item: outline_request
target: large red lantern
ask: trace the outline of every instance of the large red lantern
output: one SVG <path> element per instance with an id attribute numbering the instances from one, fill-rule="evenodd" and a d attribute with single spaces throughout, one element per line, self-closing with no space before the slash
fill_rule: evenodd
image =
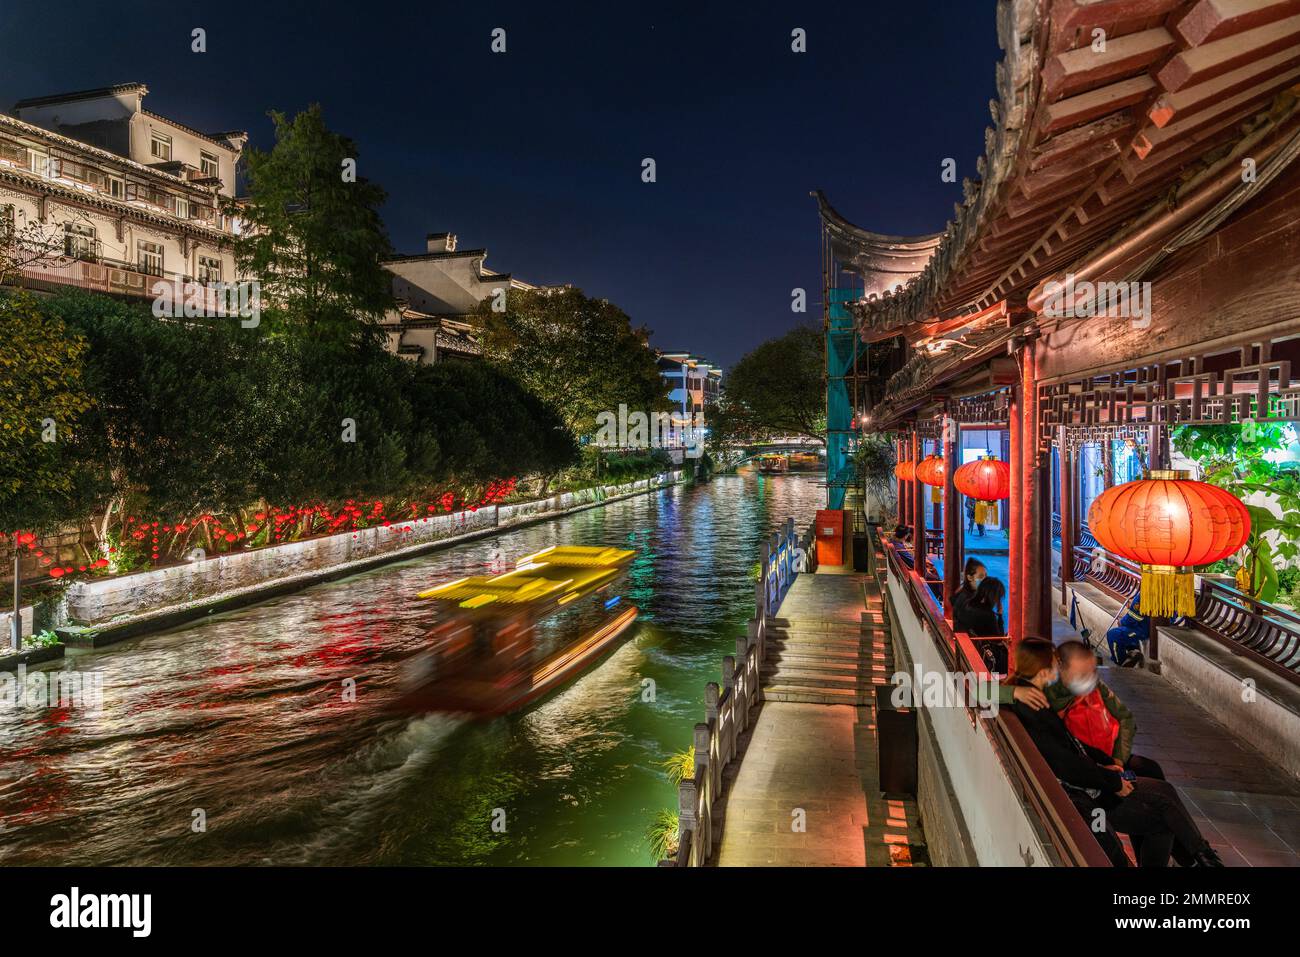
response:
<path id="1" fill-rule="evenodd" d="M 1009 497 L 1010 466 L 1006 463 L 991 456 L 966 463 L 956 470 L 953 477 L 954 486 L 960 493 L 980 502 L 995 502 Z"/>
<path id="2" fill-rule="evenodd" d="M 954 472 L 953 483 L 958 492 L 976 500 L 974 520 L 979 525 L 996 525 L 998 521 L 998 501 L 1009 498 L 1010 468 L 1008 464 L 991 455 L 962 465 Z"/>
<path id="3" fill-rule="evenodd" d="M 932 454 L 923 459 L 916 467 L 915 475 L 918 480 L 927 485 L 938 487 L 943 487 L 945 476 L 945 462 L 942 457 Z"/>
<path id="4" fill-rule="evenodd" d="M 1190 616 L 1196 614 L 1192 568 L 1224 559 L 1239 549 L 1250 535 L 1250 516 L 1244 504 L 1224 488 L 1193 480 L 1186 471 L 1153 470 L 1143 479 L 1106 489 L 1089 507 L 1088 522 L 1093 535 L 1103 547 L 1141 565 L 1141 594 L 1139 612 L 1158 617 Z"/>
<path id="5" fill-rule="evenodd" d="M 897 463 L 894 469 L 894 473 L 897 479 L 901 482 L 907 482 L 914 481 L 916 463 L 910 460 L 906 460 Z"/>

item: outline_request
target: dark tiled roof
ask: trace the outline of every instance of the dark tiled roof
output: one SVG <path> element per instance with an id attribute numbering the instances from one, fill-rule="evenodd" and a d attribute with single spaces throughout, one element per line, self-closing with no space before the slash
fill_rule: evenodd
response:
<path id="1" fill-rule="evenodd" d="M 142 83 L 126 83 L 86 90 L 28 98 L 19 101 L 14 105 L 14 109 L 18 109 L 87 99 L 91 99 L 131 92 L 148 93 L 147 87 Z"/>

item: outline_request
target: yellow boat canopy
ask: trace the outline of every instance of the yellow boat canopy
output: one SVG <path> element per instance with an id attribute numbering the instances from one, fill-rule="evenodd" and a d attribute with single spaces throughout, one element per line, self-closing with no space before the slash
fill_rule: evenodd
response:
<path id="1" fill-rule="evenodd" d="M 628 563 L 634 555 L 634 551 L 609 547 L 567 546 L 552 546 L 532 555 L 519 559 L 517 565 L 522 567 L 529 564 L 542 562 L 569 567 L 616 567 Z"/>
<path id="2" fill-rule="evenodd" d="M 515 571 L 493 576 L 473 576 L 446 583 L 419 593 L 418 598 L 454 602 L 462 609 L 473 610 L 490 606 L 562 605 L 594 590 L 615 579 L 635 554 L 630 550 L 573 546 L 554 546 L 521 560 Z"/>

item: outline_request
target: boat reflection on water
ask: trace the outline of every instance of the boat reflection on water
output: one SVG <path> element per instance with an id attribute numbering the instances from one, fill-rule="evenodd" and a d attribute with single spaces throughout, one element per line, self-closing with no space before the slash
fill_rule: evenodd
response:
<path id="1" fill-rule="evenodd" d="M 422 592 L 418 598 L 436 605 L 436 620 L 429 633 L 429 647 L 412 658 L 403 674 L 403 693 L 396 704 L 399 709 L 412 712 L 453 711 L 488 717 L 517 711 L 564 685 L 612 651 L 637 618 L 638 608 L 623 603 L 616 589 L 634 554 L 631 550 L 595 547 L 555 546 L 521 559 L 514 570 L 503 574 L 459 579 Z"/>

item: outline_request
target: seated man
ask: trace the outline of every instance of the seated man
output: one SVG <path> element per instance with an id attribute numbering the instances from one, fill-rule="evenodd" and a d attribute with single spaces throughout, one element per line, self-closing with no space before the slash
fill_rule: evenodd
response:
<path id="1" fill-rule="evenodd" d="M 1139 612 L 1140 593 L 1135 594 L 1118 621 L 1107 632 L 1106 639 L 1111 659 L 1115 664 L 1126 667 L 1134 667 L 1140 665 L 1144 659 L 1143 646 L 1150 638 L 1150 619 Z"/>
<path id="2" fill-rule="evenodd" d="M 1011 708 L 1062 785 L 1077 805 L 1090 809 L 1085 819 L 1095 826 L 1098 820 L 1119 832 L 1143 838 L 1138 854 L 1140 866 L 1166 866 L 1172 846 L 1179 843 L 1190 850 L 1192 866 L 1222 867 L 1222 862 L 1198 829 L 1176 791 L 1165 781 L 1137 776 L 1114 765 L 1112 756 L 1077 739 L 1051 709 L 1036 709 L 1018 700 Z M 1028 636 L 1017 643 L 1014 663 L 1006 684 L 1016 687 L 1030 686 L 1043 693 L 1059 676 L 1058 658 L 1050 641 Z"/>
<path id="3" fill-rule="evenodd" d="M 1096 654 L 1086 643 L 1069 639 L 1057 646 L 1061 681 L 1047 687 L 1047 697 L 1053 709 L 1060 713 L 1068 729 L 1079 741 L 1112 756 L 1112 769 L 1131 772 L 1139 777 L 1166 780 L 1163 768 L 1153 759 L 1131 753 L 1137 723 L 1131 713 L 1116 694 L 1100 679 Z M 1192 866 L 1192 851 L 1175 841 L 1172 857 L 1182 866 Z M 1140 839 L 1134 837 L 1135 852 L 1140 852 Z"/>
<path id="4" fill-rule="evenodd" d="M 895 528 L 892 535 L 892 540 L 896 548 L 896 554 L 909 567 L 915 567 L 915 559 L 910 547 L 910 530 L 907 526 L 899 524 Z"/>

